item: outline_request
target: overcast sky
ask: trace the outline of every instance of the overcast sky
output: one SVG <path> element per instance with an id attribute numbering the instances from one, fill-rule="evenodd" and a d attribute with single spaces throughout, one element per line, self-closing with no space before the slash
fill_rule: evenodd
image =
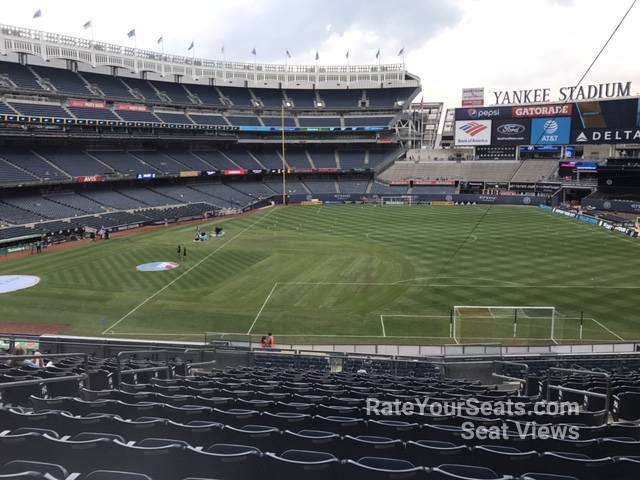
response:
<path id="1" fill-rule="evenodd" d="M 226 59 L 253 61 L 251 50 L 257 48 L 257 62 L 284 62 L 286 49 L 292 53 L 292 63 L 314 63 L 315 51 L 319 51 L 320 63 L 345 64 L 345 52 L 349 49 L 351 63 L 376 63 L 375 53 L 380 48 L 382 62 L 399 62 L 398 51 L 405 47 L 407 69 L 421 77 L 425 101 L 444 101 L 447 106 L 459 106 L 461 87 L 485 87 L 487 103 L 493 90 L 574 85 L 628 6 L 631 0 L 416 0 L 401 2 L 390 0 L 111 0 L 107 2 L 84 0 L 23 0 L 3 4 L 1 22 L 8 24 L 88 37 L 90 32 L 82 27 L 87 20 L 93 21 L 95 40 L 131 45 L 126 32 L 135 27 L 138 48 L 159 49 L 156 40 L 163 34 L 165 52 L 185 54 L 190 43 L 194 41 L 196 57 L 220 58 L 223 44 Z M 639 6 L 634 9 L 584 83 L 633 80 L 632 94 L 640 93 L 640 70 L 638 66 L 640 39 L 640 10 Z M 39 8 L 43 15 L 35 20 L 31 17 Z"/>

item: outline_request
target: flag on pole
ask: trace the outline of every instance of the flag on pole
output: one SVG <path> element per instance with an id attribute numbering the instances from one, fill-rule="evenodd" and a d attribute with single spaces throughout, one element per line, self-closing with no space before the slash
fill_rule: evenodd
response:
<path id="1" fill-rule="evenodd" d="M 90 20 L 86 22 L 85 22 L 83 26 L 83 27 L 85 30 L 91 28 L 92 26 L 92 21 Z"/>
<path id="2" fill-rule="evenodd" d="M 257 55 L 256 48 L 254 47 L 251 52 L 252 55 L 255 56 Z"/>
<path id="3" fill-rule="evenodd" d="M 316 61 L 319 60 L 319 54 L 318 50 L 316 50 L 315 59 Z"/>
<path id="4" fill-rule="evenodd" d="M 401 56 L 404 55 L 405 51 L 404 47 L 402 47 L 399 51 L 397 56 Z"/>
<path id="5" fill-rule="evenodd" d="M 225 47 L 223 44 L 221 47 L 221 54 L 223 54 L 224 56 L 225 51 Z"/>
<path id="6" fill-rule="evenodd" d="M 41 9 L 39 9 L 33 13 L 33 19 L 40 18 L 42 16 L 42 12 Z"/>
<path id="7" fill-rule="evenodd" d="M 193 40 L 188 48 L 188 51 L 192 50 L 194 47 L 194 43 Z"/>
<path id="8" fill-rule="evenodd" d="M 157 40 L 157 44 L 162 44 L 163 42 L 163 35 L 161 35 Z"/>
<path id="9" fill-rule="evenodd" d="M 286 54 L 287 58 L 289 58 L 290 60 L 291 56 L 290 51 L 288 50 L 286 50 Z"/>
<path id="10" fill-rule="evenodd" d="M 348 49 L 346 52 L 345 58 L 348 60 L 350 55 L 350 53 Z"/>
<path id="11" fill-rule="evenodd" d="M 378 49 L 375 57 L 377 58 L 375 59 L 379 59 L 380 57 L 380 49 Z"/>
<path id="12" fill-rule="evenodd" d="M 131 38 L 136 36 L 136 33 L 135 29 L 131 29 L 127 34 L 128 38 Z"/>

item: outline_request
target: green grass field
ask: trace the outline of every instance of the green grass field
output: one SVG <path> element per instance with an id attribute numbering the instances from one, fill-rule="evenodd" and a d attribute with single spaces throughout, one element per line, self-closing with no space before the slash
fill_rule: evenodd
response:
<path id="1" fill-rule="evenodd" d="M 0 323 L 64 324 L 64 334 L 130 336 L 143 338 L 201 340 L 206 332 L 219 332 L 218 338 L 241 339 L 273 332 L 281 343 L 372 343 L 429 344 L 454 343 L 449 330 L 451 309 L 457 305 L 498 305 L 551 306 L 556 308 L 556 342 L 576 342 L 580 315 L 584 316 L 583 341 L 639 340 L 640 245 L 638 241 L 531 207 L 467 206 L 452 207 L 347 205 L 292 207 L 265 210 L 251 216 L 221 221 L 227 236 L 204 244 L 193 244 L 195 225 L 176 227 L 0 263 L 0 274 L 40 275 L 42 281 L 34 288 L 0 295 Z M 465 342 L 550 343 L 550 322 L 547 311 L 519 310 L 517 338 L 513 339 L 513 321 L 484 309 L 463 314 L 456 340 Z M 177 260 L 176 245 L 187 244 L 189 256 L 175 271 L 139 272 L 134 268 L 140 263 Z"/>

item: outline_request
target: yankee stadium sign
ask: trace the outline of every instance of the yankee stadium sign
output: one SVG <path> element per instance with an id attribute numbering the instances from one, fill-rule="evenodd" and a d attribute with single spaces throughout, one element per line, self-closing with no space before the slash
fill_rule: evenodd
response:
<path id="1" fill-rule="evenodd" d="M 621 82 L 575 86 L 566 86 L 559 88 L 555 100 L 551 99 L 551 88 L 541 88 L 521 90 L 512 90 L 496 91 L 492 92 L 495 105 L 539 103 L 554 101 L 558 101 L 562 102 L 623 97 L 631 96 L 631 81 Z"/>

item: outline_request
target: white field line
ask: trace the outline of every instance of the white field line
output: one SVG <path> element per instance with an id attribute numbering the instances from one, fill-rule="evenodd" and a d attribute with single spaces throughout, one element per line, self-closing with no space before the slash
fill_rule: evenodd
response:
<path id="1" fill-rule="evenodd" d="M 145 299 L 139 304 L 102 332 L 103 335 L 106 334 L 136 311 L 168 288 L 200 265 L 246 232 L 252 228 L 264 219 L 268 217 L 274 210 L 270 210 L 266 215 L 260 217 L 250 225 L 241 231 L 207 255 L 176 278 Z"/>
<path id="2" fill-rule="evenodd" d="M 317 338 L 375 338 L 398 339 L 450 339 L 453 337 L 435 336 L 388 336 L 384 337 L 380 335 L 360 335 L 338 334 L 281 334 L 280 336 L 286 338 L 291 337 L 302 338 L 306 337 Z M 211 334 L 247 336 L 246 332 L 213 332 L 191 333 L 165 333 L 117 332 L 110 332 L 114 335 L 122 335 L 129 336 L 133 335 L 154 336 L 196 336 L 201 337 L 206 333 Z M 483 337 L 483 339 L 490 340 L 508 340 L 512 341 L 513 337 Z M 520 340 L 549 341 L 552 339 L 546 338 L 525 338 Z M 579 341 L 579 338 L 565 338 L 560 340 L 561 342 L 574 341 Z M 597 342 L 604 343 L 607 341 L 601 340 L 593 340 Z M 453 338 L 456 344 L 460 344 L 457 338 Z M 557 345 L 559 341 L 553 340 Z"/>
<path id="3" fill-rule="evenodd" d="M 270 299 L 276 288 L 278 286 L 278 282 L 275 282 L 271 290 L 265 299 L 261 307 L 255 317 L 249 329 L 246 333 L 246 334 L 250 334 L 254 327 L 262 312 Z"/>
<path id="4" fill-rule="evenodd" d="M 626 340 L 619 335 L 614 332 L 610 329 L 594 318 L 592 320 L 602 328 L 616 337 L 620 340 L 623 341 L 625 341 Z"/>
<path id="5" fill-rule="evenodd" d="M 383 337 L 386 337 L 386 334 L 384 322 L 384 315 L 381 314 L 380 316 L 380 320 L 381 324 Z"/>
<path id="6" fill-rule="evenodd" d="M 279 285 L 318 286 L 329 285 L 362 286 L 394 286 L 417 287 L 463 287 L 500 289 L 505 288 L 521 288 L 554 289 L 571 289 L 576 288 L 589 289 L 622 290 L 626 289 L 631 290 L 635 290 L 640 289 L 640 286 L 609 286 L 587 285 L 494 285 L 460 284 L 430 284 L 426 283 L 410 284 L 400 284 L 396 282 L 391 283 L 377 282 L 279 282 Z"/>

